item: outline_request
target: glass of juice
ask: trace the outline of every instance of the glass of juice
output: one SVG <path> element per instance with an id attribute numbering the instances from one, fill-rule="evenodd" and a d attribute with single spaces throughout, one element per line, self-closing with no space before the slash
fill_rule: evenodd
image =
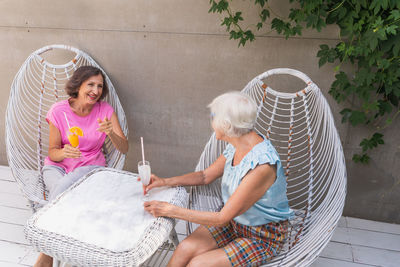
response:
<path id="1" fill-rule="evenodd" d="M 67 135 L 68 139 L 72 147 L 75 147 L 79 146 L 79 140 L 78 135 L 69 131 L 68 130 Z"/>
<path id="2" fill-rule="evenodd" d="M 143 185 L 146 186 L 150 183 L 151 171 L 151 169 L 149 161 L 139 161 L 138 164 L 138 168 L 139 176 L 141 179 Z M 148 198 L 149 194 L 147 191 L 143 199 L 145 200 Z"/>

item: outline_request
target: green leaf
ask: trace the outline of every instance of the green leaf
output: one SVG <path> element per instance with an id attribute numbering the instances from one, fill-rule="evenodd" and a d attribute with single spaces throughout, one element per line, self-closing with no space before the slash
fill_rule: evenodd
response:
<path id="1" fill-rule="evenodd" d="M 321 50 L 318 51 L 317 56 L 318 57 L 320 58 L 319 63 L 319 67 L 323 66 L 326 62 L 328 62 L 333 63 L 334 61 L 338 56 L 336 51 L 334 48 L 330 48 L 325 44 L 321 45 L 320 46 Z"/>
<path id="2" fill-rule="evenodd" d="M 395 96 L 399 98 L 400 96 L 400 84 L 398 83 L 396 83 L 392 85 L 392 91 L 394 95 Z"/>
<path id="3" fill-rule="evenodd" d="M 255 4 L 259 4 L 261 7 L 265 7 L 264 6 L 267 1 L 268 0 L 255 0 Z"/>
<path id="4" fill-rule="evenodd" d="M 296 25 L 296 26 L 292 28 L 292 34 L 293 36 L 297 34 L 297 35 L 301 36 L 302 34 L 302 26 L 300 25 Z"/>
<path id="5" fill-rule="evenodd" d="M 389 21 L 391 19 L 395 20 L 400 19 L 400 10 L 394 9 L 396 10 L 393 10 L 389 13 L 392 14 L 388 17 Z"/>
<path id="6" fill-rule="evenodd" d="M 239 35 L 239 33 L 233 30 L 231 31 L 230 32 L 230 39 L 235 39 L 235 40 L 239 38 L 240 38 Z"/>
<path id="7" fill-rule="evenodd" d="M 359 154 L 354 154 L 352 160 L 357 163 L 368 164 L 370 160 L 370 157 L 366 154 L 365 153 L 361 155 Z"/>
<path id="8" fill-rule="evenodd" d="M 346 108 L 341 111 L 340 110 L 340 114 L 342 115 L 342 123 L 343 123 L 347 122 L 350 117 L 352 113 L 351 109 Z"/>
<path id="9" fill-rule="evenodd" d="M 242 37 L 239 42 L 238 46 L 240 47 L 241 44 L 244 48 L 244 46 L 247 41 L 248 40 Z"/>
<path id="10" fill-rule="evenodd" d="M 392 53 L 393 51 L 393 56 L 395 56 L 395 57 L 399 56 L 400 47 L 400 43 L 396 43 L 393 47 Z"/>
<path id="11" fill-rule="evenodd" d="M 381 28 L 379 28 L 376 33 L 376 34 L 378 38 L 378 39 L 382 40 L 386 40 L 387 38 L 386 32 L 385 29 Z"/>
<path id="12" fill-rule="evenodd" d="M 227 29 L 227 31 L 230 31 L 230 29 L 232 22 L 232 18 L 230 17 L 225 17 L 222 23 L 221 22 L 222 27 L 224 25 L 226 25 Z"/>
<path id="13" fill-rule="evenodd" d="M 392 105 L 397 107 L 399 104 L 399 98 L 397 97 L 392 93 L 388 95 L 388 99 Z"/>
<path id="14" fill-rule="evenodd" d="M 348 93 L 349 90 L 350 92 L 352 87 L 350 84 L 347 75 L 342 70 L 341 72 L 335 75 L 336 80 L 333 82 L 329 91 L 329 95 L 330 93 L 338 103 L 342 102 L 346 97 Z M 342 122 L 345 122 L 346 120 L 347 119 L 343 118 Z M 342 112 L 341 113 L 343 116 Z"/>
<path id="15" fill-rule="evenodd" d="M 317 24 L 318 20 L 318 16 L 314 14 L 312 14 L 308 16 L 306 20 L 307 21 L 307 25 L 305 26 L 315 28 Z"/>
<path id="16" fill-rule="evenodd" d="M 216 8 L 217 4 L 215 1 L 211 0 L 211 2 L 210 0 L 211 6 L 208 12 L 211 13 L 215 13 L 216 12 Z"/>
<path id="17" fill-rule="evenodd" d="M 276 30 L 278 34 L 280 34 L 284 31 L 285 25 L 285 24 L 281 19 L 275 18 L 274 18 L 271 23 L 271 28 Z"/>
<path id="18" fill-rule="evenodd" d="M 271 29 L 275 29 L 279 34 L 283 33 L 284 34 L 286 39 L 290 36 L 294 35 L 295 31 L 296 33 L 297 31 L 292 30 L 290 23 L 289 23 L 277 18 L 274 18 L 271 23 Z"/>
<path id="19" fill-rule="evenodd" d="M 371 84 L 372 81 L 374 77 L 369 70 L 370 69 L 364 68 L 360 68 L 358 72 L 356 73 L 355 74 L 354 81 L 357 86 L 367 85 Z"/>
<path id="20" fill-rule="evenodd" d="M 375 15 L 380 11 L 381 7 L 381 2 L 386 0 L 373 0 L 369 8 L 370 10 L 374 10 L 374 15 Z"/>
<path id="21" fill-rule="evenodd" d="M 340 42 L 338 46 L 337 44 L 337 48 L 340 52 L 344 52 L 346 48 L 346 44 L 344 42 Z"/>
<path id="22" fill-rule="evenodd" d="M 375 111 L 379 110 L 379 105 L 377 101 L 373 101 L 372 103 L 364 103 L 362 107 L 364 111 L 364 112 L 368 113 L 372 111 Z"/>
<path id="23" fill-rule="evenodd" d="M 245 32 L 244 31 L 244 35 L 247 42 L 247 40 L 251 41 L 254 41 L 255 39 L 255 37 L 252 31 L 248 30 Z"/>
<path id="24" fill-rule="evenodd" d="M 233 22 L 237 24 L 238 22 L 243 20 L 243 17 L 241 16 L 242 12 L 236 12 L 234 17 L 233 18 Z"/>
<path id="25" fill-rule="evenodd" d="M 301 22 L 305 20 L 306 15 L 303 10 L 297 9 L 291 9 L 289 15 L 289 19 L 290 19 L 295 22 Z"/>
<path id="26" fill-rule="evenodd" d="M 350 116 L 349 119 L 350 123 L 354 126 L 358 125 L 359 124 L 365 124 L 367 120 L 365 113 L 360 111 L 352 111 Z"/>
<path id="27" fill-rule="evenodd" d="M 370 37 L 369 44 L 370 48 L 372 51 L 375 50 L 376 46 L 377 48 L 378 42 L 378 37 L 372 37 L 371 39 Z"/>
<path id="28" fill-rule="evenodd" d="M 393 86 L 390 86 L 386 85 L 385 84 L 384 89 L 386 95 L 390 94 L 393 90 Z"/>
<path id="29" fill-rule="evenodd" d="M 338 21 L 341 21 L 347 14 L 347 9 L 343 8 L 342 8 L 338 10 L 339 14 L 338 15 Z"/>
<path id="30" fill-rule="evenodd" d="M 382 100 L 378 100 L 378 104 L 379 110 L 378 114 L 381 116 L 385 115 L 385 113 L 391 114 L 390 113 L 392 112 L 392 108 L 391 104 L 386 101 Z"/>
<path id="31" fill-rule="evenodd" d="M 384 69 L 388 68 L 390 66 L 390 62 L 386 59 L 381 59 L 377 61 L 377 64 L 379 68 Z"/>
<path id="32" fill-rule="evenodd" d="M 384 144 L 384 140 L 382 139 L 383 135 L 384 134 L 378 133 L 374 133 L 372 137 L 369 139 L 364 138 L 361 142 L 360 144 L 361 148 L 362 146 L 363 152 L 365 152 L 378 146 Z"/>
<path id="33" fill-rule="evenodd" d="M 390 25 L 392 26 L 388 26 L 386 29 L 386 31 L 388 34 L 392 34 L 395 35 L 396 33 L 396 29 L 399 27 L 396 25 Z"/>
<path id="34" fill-rule="evenodd" d="M 381 0 L 381 6 L 383 10 L 384 8 L 384 10 L 388 8 L 389 0 Z"/>
<path id="35" fill-rule="evenodd" d="M 262 22 L 265 22 L 268 17 L 270 17 L 270 13 L 268 9 L 263 9 L 260 14 L 260 19 L 261 17 Z"/>

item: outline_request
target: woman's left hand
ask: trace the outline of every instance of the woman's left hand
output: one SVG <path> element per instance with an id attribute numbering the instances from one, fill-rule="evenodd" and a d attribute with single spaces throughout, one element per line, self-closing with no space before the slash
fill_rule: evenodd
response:
<path id="1" fill-rule="evenodd" d="M 99 124 L 99 128 L 97 129 L 99 132 L 103 132 L 107 134 L 108 136 L 113 133 L 113 125 L 111 121 L 106 116 L 103 121 L 99 118 L 97 120 Z"/>
<path id="2" fill-rule="evenodd" d="M 144 209 L 155 217 L 166 216 L 171 215 L 171 211 L 172 211 L 174 207 L 175 206 L 167 202 L 157 201 L 147 201 L 149 202 L 144 202 Z"/>

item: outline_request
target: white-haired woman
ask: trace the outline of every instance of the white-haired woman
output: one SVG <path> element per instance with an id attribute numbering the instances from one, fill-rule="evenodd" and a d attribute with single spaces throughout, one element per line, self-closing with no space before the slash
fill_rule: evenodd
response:
<path id="1" fill-rule="evenodd" d="M 222 175 L 221 187 L 224 206 L 219 212 L 209 212 L 186 209 L 165 202 L 153 201 L 145 202 L 144 206 L 146 210 L 155 216 L 166 216 L 194 222 L 201 225 L 192 234 L 179 244 L 167 266 L 255 266 L 263 264 L 279 252 L 287 236 L 288 220 L 292 214 L 286 194 L 286 179 L 278 154 L 268 139 L 253 131 L 257 112 L 257 107 L 254 101 L 245 94 L 237 92 L 231 92 L 219 96 L 213 100 L 209 107 L 211 111 L 212 125 L 217 139 L 228 142 L 226 149 L 212 165 L 203 171 L 196 172 L 169 178 L 162 178 L 152 175 L 152 179 L 146 190 L 161 186 L 199 185 L 209 184 Z"/>

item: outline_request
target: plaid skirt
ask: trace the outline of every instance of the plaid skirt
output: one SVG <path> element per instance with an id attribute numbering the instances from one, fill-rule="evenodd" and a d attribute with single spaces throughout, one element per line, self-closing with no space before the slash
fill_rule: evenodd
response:
<path id="1" fill-rule="evenodd" d="M 263 264 L 279 253 L 287 237 L 288 227 L 288 220 L 276 223 L 272 222 L 265 225 L 255 226 L 248 226 L 240 224 L 232 220 L 227 226 L 219 227 L 205 226 L 209 231 L 217 243 L 219 248 L 223 248 L 232 266 L 258 266 Z"/>

